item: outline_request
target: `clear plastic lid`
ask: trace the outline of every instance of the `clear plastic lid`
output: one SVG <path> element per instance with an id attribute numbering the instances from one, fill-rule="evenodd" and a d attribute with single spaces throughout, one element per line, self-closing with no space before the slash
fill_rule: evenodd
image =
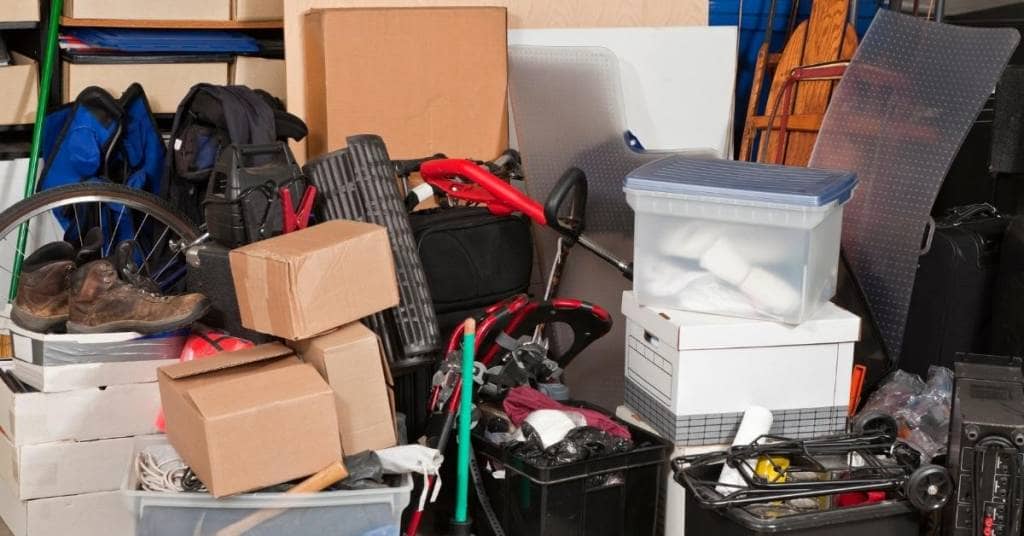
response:
<path id="1" fill-rule="evenodd" d="M 857 182 L 856 176 L 853 172 L 825 170 L 693 157 L 684 155 L 673 155 L 644 165 L 631 172 L 625 179 L 625 187 L 630 190 L 707 197 L 808 207 L 821 207 L 836 201 L 842 203 L 849 199 Z"/>

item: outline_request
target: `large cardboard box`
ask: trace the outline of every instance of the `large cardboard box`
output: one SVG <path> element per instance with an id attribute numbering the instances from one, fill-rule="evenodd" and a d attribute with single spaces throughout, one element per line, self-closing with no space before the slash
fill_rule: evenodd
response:
<path id="1" fill-rule="evenodd" d="M 16 446 L 5 436 L 0 433 L 0 478 L 4 485 L 12 486 L 17 499 L 22 500 L 116 490 L 120 488 L 125 467 L 129 464 L 136 440 L 160 436 L 131 437 L 86 441 L 65 441 Z"/>
<path id="2" fill-rule="evenodd" d="M 254 57 L 238 56 L 232 67 L 231 83 L 235 85 L 244 85 L 254 89 L 262 89 L 285 102 L 286 94 L 285 63 L 283 59 L 273 59 Z"/>
<path id="3" fill-rule="evenodd" d="M 18 500 L 10 486 L 0 482 L 0 513 L 12 536 L 52 536 L 59 535 L 88 536 L 118 536 L 135 534 L 135 518 L 120 491 L 110 491 L 22 501 Z"/>
<path id="4" fill-rule="evenodd" d="M 170 442 L 216 498 L 274 485 L 312 474 L 342 459 L 333 392 L 313 367 L 300 361 L 288 347 L 275 343 L 233 352 L 225 352 L 205 359 L 171 365 L 160 369 L 160 392 L 165 414 L 167 435 Z"/>
<path id="5" fill-rule="evenodd" d="M 233 19 L 240 21 L 279 21 L 283 19 L 284 11 L 283 4 L 285 0 L 233 0 Z"/>
<path id="6" fill-rule="evenodd" d="M 394 413 L 394 403 L 389 385 L 393 383 L 377 335 L 360 323 L 355 322 L 328 334 L 292 344 L 304 361 L 312 365 L 323 376 L 334 391 L 342 444 L 345 453 L 352 454 L 368 450 L 377 450 L 394 446 L 397 442 Z"/>
<path id="7" fill-rule="evenodd" d="M 22 445 L 67 440 L 83 441 L 97 439 L 115 438 L 156 433 L 155 419 L 160 406 L 159 388 L 156 382 L 74 390 L 55 393 L 32 392 L 28 393 L 14 393 L 5 383 L 0 382 L 0 427 L 14 445 Z M 4 370 L 11 370 L 11 364 L 1 365 Z"/>
<path id="8" fill-rule="evenodd" d="M 343 147 L 347 136 L 372 132 L 383 137 L 393 158 L 415 158 L 437 153 L 484 159 L 494 158 L 507 148 L 506 90 L 507 82 L 506 9 L 497 7 L 442 7 L 434 8 L 364 8 L 313 10 L 307 15 L 304 29 L 305 74 L 305 118 L 309 127 L 307 158 Z"/>
<path id="9" fill-rule="evenodd" d="M 399 300 L 394 264 L 387 232 L 384 227 L 361 222 L 334 220 L 292 233 L 257 242 L 232 250 L 229 255 L 232 275 L 238 300 L 242 325 L 246 328 L 292 340 L 306 339 L 397 305 Z"/>
<path id="10" fill-rule="evenodd" d="M 232 7 L 231 0 L 176 0 L 172 1 L 106 0 L 67 0 L 64 4 L 64 15 L 73 18 L 112 19 L 171 20 L 230 20 Z"/>
<path id="11" fill-rule="evenodd" d="M 0 68 L 0 95 L 5 95 L 0 101 L 0 125 L 13 125 L 33 123 L 35 116 L 38 99 L 38 77 L 37 64 L 29 58 L 15 52 L 11 52 L 12 64 Z"/>
<path id="12" fill-rule="evenodd" d="M 80 64 L 63 62 L 62 98 L 64 102 L 72 102 L 82 90 L 90 86 L 98 86 L 108 91 L 116 98 L 134 82 L 140 83 L 146 92 L 152 111 L 158 114 L 175 114 L 178 105 L 194 84 L 203 82 L 220 85 L 228 84 L 229 78 L 229 66 L 228 62 L 192 63 L 103 64 Z"/>
<path id="13" fill-rule="evenodd" d="M 40 4 L 38 0 L 5 0 L 3 8 L 0 12 L 0 22 L 33 22 L 39 20 L 39 6 Z"/>

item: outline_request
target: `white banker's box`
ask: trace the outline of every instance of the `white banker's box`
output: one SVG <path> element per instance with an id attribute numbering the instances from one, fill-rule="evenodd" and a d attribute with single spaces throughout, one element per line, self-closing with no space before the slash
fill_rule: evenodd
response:
<path id="1" fill-rule="evenodd" d="M 800 439 L 845 431 L 855 342 L 859 339 L 860 318 L 830 303 L 822 307 L 812 318 L 796 326 L 767 321 L 638 306 L 632 291 L 623 293 L 622 312 L 627 319 L 625 353 L 625 402 L 664 436 L 679 445 L 709 445 L 731 442 L 745 409 L 755 404 L 770 409 L 775 417 L 771 433 Z"/>

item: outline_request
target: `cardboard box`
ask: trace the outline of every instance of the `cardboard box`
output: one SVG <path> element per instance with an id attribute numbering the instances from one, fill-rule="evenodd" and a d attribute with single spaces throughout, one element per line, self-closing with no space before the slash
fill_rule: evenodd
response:
<path id="1" fill-rule="evenodd" d="M 39 6 L 40 4 L 38 0 L 5 0 L 3 9 L 0 13 L 0 22 L 32 22 L 39 21 Z"/>
<path id="2" fill-rule="evenodd" d="M 254 57 L 238 56 L 233 64 L 232 69 L 231 83 L 235 85 L 244 85 L 254 89 L 262 89 L 285 102 L 286 96 L 285 63 L 283 59 L 273 59 Z"/>
<path id="3" fill-rule="evenodd" d="M 396 446 L 397 440 L 392 393 L 389 387 L 393 382 L 377 335 L 357 321 L 331 333 L 292 344 L 300 357 L 315 368 L 333 389 L 336 402 L 339 429 L 344 452 L 350 454 Z"/>
<path id="4" fill-rule="evenodd" d="M 229 66 L 228 62 L 214 63 L 164 63 L 142 64 L 78 64 L 63 61 L 62 99 L 65 103 L 73 101 L 82 90 L 90 86 L 98 86 L 108 91 L 116 98 L 134 82 L 140 83 L 145 90 L 153 113 L 174 114 L 181 100 L 185 97 L 193 85 L 203 82 L 221 85 L 227 84 L 229 80 Z"/>
<path id="5" fill-rule="evenodd" d="M 32 392 L 28 393 L 15 393 L 0 381 L 0 427 L 14 445 L 22 445 L 67 440 L 81 441 L 124 437 L 157 433 L 155 419 L 160 406 L 159 388 L 156 382 L 139 384 L 113 385 L 104 389 L 98 388 L 82 389 L 53 393 Z M 12 364 L 3 364 L 0 368 L 11 370 Z"/>
<path id="6" fill-rule="evenodd" d="M 64 4 L 64 15 L 75 18 L 145 20 L 230 20 L 232 7 L 231 0 L 185 0 L 163 1 L 115 0 L 67 0 Z"/>
<path id="7" fill-rule="evenodd" d="M 12 61 L 11 65 L 0 67 L 0 94 L 5 96 L 0 102 L 0 125 L 8 125 L 29 124 L 34 122 L 38 98 L 38 74 L 37 65 L 32 59 L 12 51 L 11 56 Z"/>
<path id="8" fill-rule="evenodd" d="M 306 16 L 304 34 L 305 92 L 305 119 L 309 127 L 307 158 L 313 157 L 345 146 L 345 137 L 355 134 L 372 133 L 382 136 L 393 159 L 412 158 L 438 153 L 491 160 L 507 148 L 506 88 L 507 80 L 506 9 L 498 7 L 440 7 L 436 8 L 364 8 L 313 10 Z"/>
<path id="9" fill-rule="evenodd" d="M 12 536 L 46 536 L 63 535 L 86 536 L 118 536 L 135 534 L 136 526 L 135 520 L 120 491 L 111 491 L 23 501 L 16 499 L 11 486 L 0 483 L 0 513 Z"/>
<path id="10" fill-rule="evenodd" d="M 45 393 L 50 393 L 109 386 L 157 382 L 157 368 L 170 364 L 175 361 L 165 359 L 108 363 L 103 362 L 83 364 L 53 365 L 36 365 L 15 358 L 12 362 L 15 375 L 23 382 Z"/>
<path id="11" fill-rule="evenodd" d="M 772 434 L 802 439 L 843 432 L 846 427 L 855 342 L 860 338 L 860 318 L 828 302 L 809 320 L 797 326 L 768 321 L 653 308 L 639 305 L 632 290 L 623 293 L 621 309 L 626 318 L 625 365 L 625 402 L 664 436 L 679 445 L 708 445 L 732 442 L 745 409 L 756 404 L 773 411 Z"/>
<path id="12" fill-rule="evenodd" d="M 3 485 L 12 486 L 17 499 L 23 500 L 120 489 L 125 468 L 130 463 L 136 440 L 161 436 L 130 437 L 79 442 L 66 441 L 16 446 L 7 437 L 0 434 L 0 480 L 4 481 Z"/>
<path id="13" fill-rule="evenodd" d="M 387 232 L 384 227 L 360 222 L 337 220 L 327 222 L 299 231 L 257 242 L 232 250 L 229 255 L 232 275 L 238 300 L 242 325 L 246 328 L 292 340 L 306 339 L 397 305 L 399 300 L 394 264 Z"/>
<path id="14" fill-rule="evenodd" d="M 284 14 L 284 0 L 233 0 L 233 19 L 239 21 L 282 21 Z"/>
<path id="15" fill-rule="evenodd" d="M 333 392 L 312 366 L 301 362 L 287 346 L 275 343 L 160 368 L 159 383 L 169 441 L 216 498 L 249 491 L 308 476 L 341 459 L 341 454 Z"/>

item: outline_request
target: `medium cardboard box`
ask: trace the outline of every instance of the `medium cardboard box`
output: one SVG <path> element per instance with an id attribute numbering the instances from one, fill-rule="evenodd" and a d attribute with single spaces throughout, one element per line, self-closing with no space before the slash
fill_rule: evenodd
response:
<path id="1" fill-rule="evenodd" d="M 33 22 L 39 20 L 39 6 L 40 4 L 38 0 L 5 0 L 3 3 L 3 8 L 0 12 L 0 22 Z"/>
<path id="2" fill-rule="evenodd" d="M 231 0 L 185 0 L 163 1 L 152 0 L 148 1 L 130 0 L 67 0 L 64 4 L 64 16 L 83 19 L 91 18 L 96 19 L 191 20 L 230 20 L 232 7 Z"/>
<path id="3" fill-rule="evenodd" d="M 312 365 L 324 378 L 334 391 L 342 445 L 345 453 L 353 454 L 367 450 L 377 450 L 394 446 L 397 442 L 394 413 L 394 404 L 389 386 L 393 383 L 377 335 L 360 323 L 355 322 L 330 333 L 293 344 L 296 351 L 304 361 Z"/>
<path id="4" fill-rule="evenodd" d="M 174 114 L 179 104 L 194 84 L 205 82 L 210 84 L 225 85 L 229 80 L 229 66 L 228 62 L 198 63 L 107 64 L 79 64 L 63 62 L 62 98 L 65 103 L 73 101 L 82 90 L 90 86 L 98 86 L 108 91 L 116 98 L 134 82 L 140 83 L 146 92 L 152 111 L 158 114 Z"/>
<path id="5" fill-rule="evenodd" d="M 128 508 L 121 491 L 110 491 L 22 501 L 17 499 L 11 486 L 0 482 L 0 515 L 13 536 L 52 536 L 59 535 L 88 536 L 118 536 L 135 534 L 136 526 L 134 514 Z"/>
<path id="6" fill-rule="evenodd" d="M 291 340 L 306 339 L 397 305 L 399 300 L 393 259 L 386 228 L 376 225 L 354 221 L 334 220 L 295 232 L 250 244 L 230 251 L 229 258 L 243 327 Z"/>
<path id="7" fill-rule="evenodd" d="M 0 101 L 0 125 L 8 125 L 29 124 L 34 122 L 37 104 L 38 82 L 37 65 L 32 59 L 12 51 L 11 56 L 12 61 L 11 65 L 0 67 L 0 95 L 4 96 Z"/>
<path id="8" fill-rule="evenodd" d="M 285 61 L 281 59 L 273 59 L 254 57 L 238 56 L 233 64 L 232 71 L 231 83 L 235 85 L 243 85 L 255 89 L 262 89 L 285 102 L 286 96 Z"/>
<path id="9" fill-rule="evenodd" d="M 283 19 L 284 11 L 283 4 L 285 0 L 234 0 L 233 5 L 233 19 L 239 21 L 279 21 Z"/>
<path id="10" fill-rule="evenodd" d="M 159 388 L 156 382 L 136 384 L 114 385 L 104 388 L 93 388 L 51 393 L 38 392 L 20 393 L 13 392 L 5 383 L 0 382 L 0 427 L 14 445 L 22 445 L 67 440 L 81 441 L 124 437 L 157 433 L 155 419 L 160 406 Z M 0 368 L 11 370 L 12 365 L 4 364 Z"/>
<path id="11" fill-rule="evenodd" d="M 309 129 L 307 158 L 343 147 L 348 135 L 371 132 L 383 137 L 393 158 L 416 158 L 437 152 L 487 160 L 495 157 L 508 147 L 506 109 L 507 65 L 506 10 L 502 7 L 439 7 L 435 8 L 351 8 L 315 10 L 306 15 L 304 34 L 306 103 L 305 116 Z"/>
<path id="12" fill-rule="evenodd" d="M 308 476 L 341 459 L 341 454 L 333 392 L 312 366 L 301 362 L 287 346 L 275 343 L 233 352 L 226 352 L 204 359 L 167 366 L 160 369 L 159 383 L 169 441 L 216 498 L 253 490 Z"/>
<path id="13" fill-rule="evenodd" d="M 13 487 L 17 499 L 22 500 L 116 490 L 120 488 L 125 467 L 129 464 L 136 440 L 159 436 L 131 437 L 86 441 L 65 441 L 16 446 L 5 436 L 0 433 L 0 480 Z"/>

